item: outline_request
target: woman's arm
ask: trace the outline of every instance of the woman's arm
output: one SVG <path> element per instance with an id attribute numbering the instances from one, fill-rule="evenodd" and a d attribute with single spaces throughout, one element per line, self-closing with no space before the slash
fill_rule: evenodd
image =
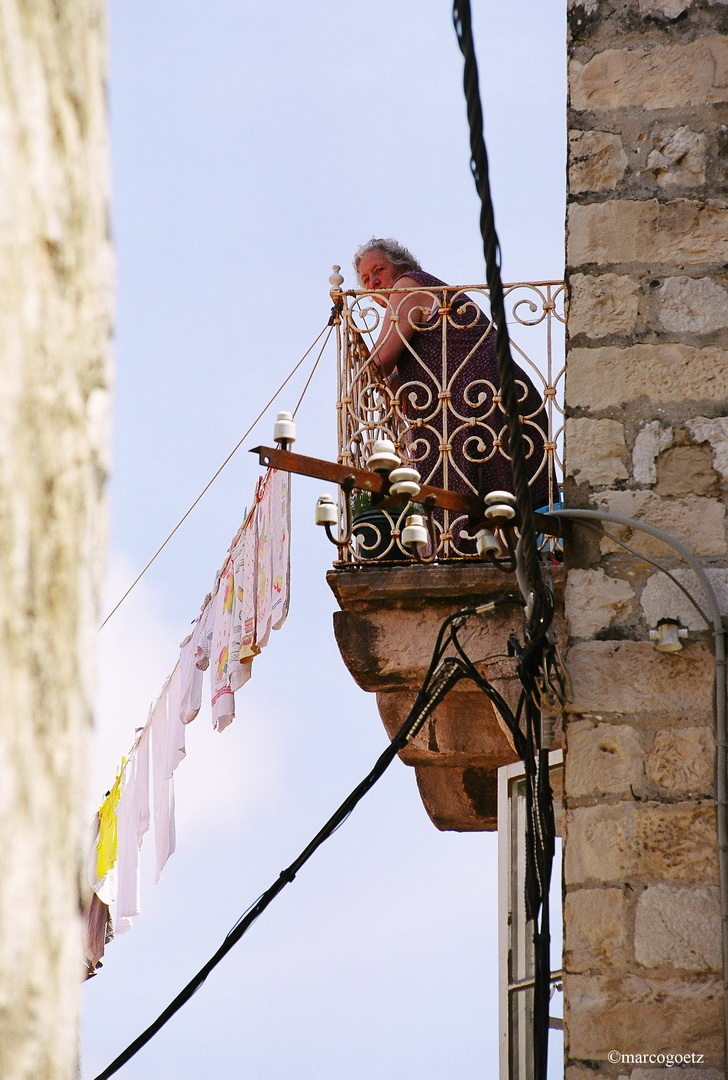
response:
<path id="1" fill-rule="evenodd" d="M 399 376 L 396 370 L 398 360 L 403 350 L 405 342 L 411 339 L 418 326 L 426 320 L 432 304 L 432 297 L 422 291 L 401 296 L 395 294 L 389 298 L 378 339 L 371 353 L 371 357 L 380 373 L 392 389 L 397 389 L 400 384 Z M 404 275 L 397 280 L 397 286 L 410 287 L 418 284 L 413 278 Z"/>

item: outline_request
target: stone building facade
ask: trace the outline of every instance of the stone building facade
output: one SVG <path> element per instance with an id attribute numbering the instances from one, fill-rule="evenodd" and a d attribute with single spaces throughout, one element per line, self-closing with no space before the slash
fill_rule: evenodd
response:
<path id="1" fill-rule="evenodd" d="M 567 261 L 566 506 L 621 515 L 671 533 L 698 556 L 724 614 L 728 611 L 728 201 L 728 4 L 721 0 L 569 0 Z M 696 576 L 671 547 L 638 528 L 612 523 L 611 538 L 577 524 L 567 544 L 563 612 L 574 695 L 564 718 L 564 1019 L 566 1080 L 661 1080 L 666 1074 L 690 1080 L 725 1078 L 725 1011 L 719 868 L 716 791 L 715 667 L 711 629 L 663 568 L 705 607 Z M 333 571 L 329 579 L 343 609 L 334 619 L 342 654 L 361 686 L 377 691 L 380 713 L 390 733 L 401 723 L 428 661 L 427 648 L 443 615 L 503 587 L 488 567 L 407 568 L 353 577 Z M 514 756 L 491 711 L 462 692 L 438 711 L 408 751 L 427 811 L 440 828 L 487 829 L 496 827 L 495 773 Z M 679 620 L 690 633 L 679 653 L 656 652 L 649 633 L 663 618 Z M 485 656 L 505 630 L 493 621 L 476 651 Z"/>
<path id="2" fill-rule="evenodd" d="M 86 754 L 90 735 L 93 664 L 101 558 L 104 536 L 102 505 L 106 469 L 111 279 L 105 91 L 106 51 L 102 0 L 0 0 L 0 293 L 0 445 L 0 687 L 0 1075 L 6 1080 L 64 1080 L 77 1076 L 77 1011 L 82 968 L 80 908 L 82 897 L 81 859 L 89 827 L 83 816 Z"/>
<path id="3" fill-rule="evenodd" d="M 567 505 L 623 514 L 665 529 L 691 548 L 704 565 L 725 612 L 728 608 L 726 493 L 728 486 L 728 35 L 728 6 L 692 0 L 583 0 L 569 6 L 569 149 L 567 222 L 568 348 L 566 453 Z M 654 1080 L 666 1073 L 654 1056 L 691 1054 L 689 1080 L 718 1080 L 725 1068 L 723 976 L 716 811 L 712 636 L 688 600 L 647 558 L 665 566 L 703 603 L 695 575 L 658 538 L 618 526 L 613 534 L 630 543 L 644 558 L 581 528 L 570 546 L 565 602 L 574 693 L 565 728 L 565 1023 L 567 1080 L 626 1077 Z M 647 631 L 664 617 L 680 619 L 691 631 L 683 652 L 655 652 Z"/>

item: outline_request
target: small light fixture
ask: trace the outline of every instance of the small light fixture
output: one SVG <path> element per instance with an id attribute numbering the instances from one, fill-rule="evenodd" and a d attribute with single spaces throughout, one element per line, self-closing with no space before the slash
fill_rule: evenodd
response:
<path id="1" fill-rule="evenodd" d="M 388 439 L 376 440 L 372 443 L 371 452 L 366 461 L 366 467 L 370 470 L 379 472 L 385 475 L 398 468 L 401 464 L 400 459 L 396 452 L 394 443 Z"/>
<path id="2" fill-rule="evenodd" d="M 674 653 L 683 650 L 682 641 L 688 638 L 688 629 L 681 626 L 680 621 L 672 618 L 662 618 L 657 623 L 655 629 L 650 630 L 649 634 L 650 640 L 654 642 L 656 651 Z"/>
<path id="3" fill-rule="evenodd" d="M 283 451 L 289 451 L 296 438 L 296 426 L 291 412 L 287 411 L 282 411 L 278 413 L 274 428 L 273 436 L 274 440 L 280 447 Z"/>
<path id="4" fill-rule="evenodd" d="M 389 491 L 389 495 L 402 496 L 406 496 L 410 499 L 415 499 L 420 491 L 420 473 L 415 469 L 407 467 L 400 467 L 392 470 L 389 475 L 390 486 Z"/>
<path id="5" fill-rule="evenodd" d="M 413 549 L 417 551 L 423 549 L 427 546 L 429 539 L 427 530 L 424 524 L 424 520 L 422 516 L 418 514 L 412 514 L 407 517 L 405 526 L 401 534 L 402 544 L 408 549 Z"/>
<path id="6" fill-rule="evenodd" d="M 338 522 L 338 511 L 333 496 L 329 494 L 323 494 L 318 498 L 315 509 L 315 524 L 318 526 L 335 526 Z"/>

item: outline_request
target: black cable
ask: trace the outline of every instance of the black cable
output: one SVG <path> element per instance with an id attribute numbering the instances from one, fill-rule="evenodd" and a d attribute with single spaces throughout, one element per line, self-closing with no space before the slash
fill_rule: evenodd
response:
<path id="1" fill-rule="evenodd" d="M 297 858 L 282 872 L 272 886 L 261 895 L 227 934 L 221 946 L 147 1029 L 138 1036 L 95 1080 L 108 1080 L 156 1034 L 202 986 L 207 977 L 287 884 L 292 882 L 299 871 L 321 845 L 340 827 L 363 797 L 381 777 L 401 749 L 415 736 L 431 713 L 460 679 L 464 677 L 465 670 L 461 660 L 453 656 L 442 658 L 448 643 L 445 636 L 455 620 L 475 614 L 474 610 L 468 609 L 450 616 L 441 624 L 432 658 L 422 687 L 404 723 L 368 774 L 350 794 Z"/>
<path id="2" fill-rule="evenodd" d="M 450 636 L 466 675 L 484 692 L 498 709 L 512 734 L 516 751 L 524 763 L 526 815 L 525 870 L 524 899 L 527 919 L 533 922 L 534 961 L 533 1044 L 535 1080 L 547 1080 L 550 988 L 551 984 L 550 955 L 550 913 L 549 898 L 555 842 L 555 828 L 552 793 L 550 788 L 548 750 L 541 746 L 541 714 L 536 702 L 540 665 L 546 662 L 550 643 L 544 631 L 539 640 L 529 641 L 522 647 L 513 633 L 509 639 L 509 650 L 516 660 L 518 677 L 523 689 L 515 715 L 496 689 L 480 674 L 459 640 L 457 623 L 452 625 Z M 541 617 L 550 623 L 548 599 Z"/>
<path id="3" fill-rule="evenodd" d="M 514 368 L 507 327 L 501 271 L 501 252 L 495 224 L 494 210 L 489 180 L 488 158 L 483 133 L 483 121 L 477 63 L 475 55 L 469 0 L 453 0 L 453 21 L 460 49 L 464 58 L 464 72 L 463 81 L 470 132 L 471 170 L 481 204 L 480 223 L 490 300 L 496 335 L 496 353 L 499 371 L 501 403 L 508 421 L 509 445 L 516 498 L 521 520 L 523 554 L 528 585 L 534 596 L 533 627 L 540 621 L 539 611 L 544 591 L 541 573 L 526 462 L 526 443 L 523 435 Z"/>

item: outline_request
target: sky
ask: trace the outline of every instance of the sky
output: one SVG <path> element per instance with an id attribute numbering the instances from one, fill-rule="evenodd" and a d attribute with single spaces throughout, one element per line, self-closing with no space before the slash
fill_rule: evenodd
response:
<path id="1" fill-rule="evenodd" d="M 105 613 L 115 604 L 328 320 L 331 264 L 342 265 L 346 287 L 353 287 L 352 252 L 372 235 L 395 236 L 413 250 L 425 269 L 454 284 L 483 281 L 484 271 L 462 89 L 462 63 L 446 0 L 309 0 L 304 4 L 239 0 L 110 0 L 110 113 L 113 167 L 112 223 L 117 260 L 115 417 Z M 397 761 L 340 830 L 329 840 L 178 1015 L 117 1075 L 158 1080 L 283 1080 L 434 1080 L 497 1075 L 496 835 L 441 833 L 430 823 L 417 793 L 414 771 Z M 312 517 L 321 482 L 297 476 L 293 484 L 292 591 L 289 619 L 255 663 L 252 680 L 237 694 L 237 719 L 220 735 L 203 712 L 188 730 L 187 756 L 176 772 L 177 849 L 155 886 L 149 835 L 143 851 L 142 911 L 132 931 L 109 944 L 102 971 L 83 987 L 83 1078 L 90 1080 L 148 1025 L 215 950 L 242 912 L 277 878 L 371 766 L 387 742 L 372 696 L 355 687 L 332 638 L 333 599 L 324 577 L 335 552 Z M 562 0 L 472 0 L 495 209 L 507 281 L 559 279 L 563 276 L 565 159 L 565 6 Z M 169 670 L 249 504 L 260 469 L 250 447 L 271 442 L 276 408 L 294 408 L 310 368 L 307 362 L 101 634 L 96 743 L 89 781 L 89 810 L 96 808 Z M 335 354 L 328 348 L 297 416 L 299 452 L 335 459 Z"/>

